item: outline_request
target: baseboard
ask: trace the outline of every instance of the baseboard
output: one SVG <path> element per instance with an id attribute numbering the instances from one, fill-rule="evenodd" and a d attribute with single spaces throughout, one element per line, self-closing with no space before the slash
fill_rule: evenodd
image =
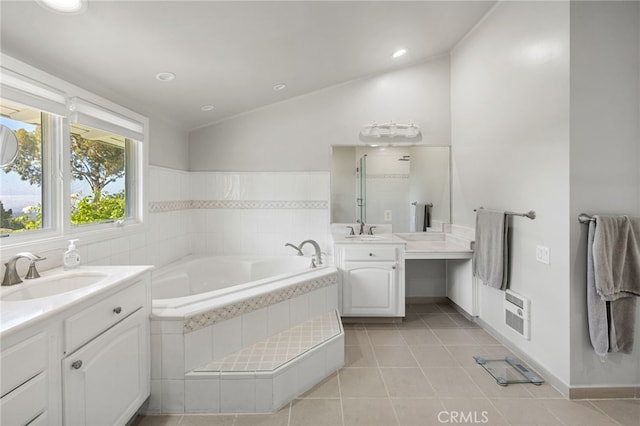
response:
<path id="1" fill-rule="evenodd" d="M 446 297 L 405 297 L 405 304 L 433 304 L 435 303 L 448 304 L 452 302 Z"/>
<path id="2" fill-rule="evenodd" d="M 640 387 L 572 387 L 569 391 L 569 399 L 623 399 L 640 398 Z"/>

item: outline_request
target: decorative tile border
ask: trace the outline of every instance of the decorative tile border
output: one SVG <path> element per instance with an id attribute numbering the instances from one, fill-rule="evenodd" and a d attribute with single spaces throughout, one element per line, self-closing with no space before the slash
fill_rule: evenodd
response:
<path id="1" fill-rule="evenodd" d="M 187 317 L 185 317 L 183 328 L 184 333 L 192 332 L 214 324 L 223 321 L 293 298 L 330 285 L 337 284 L 338 278 L 337 271 L 329 274 L 309 280 L 299 282 L 278 290 L 257 296 L 202 313 Z"/>
<path id="2" fill-rule="evenodd" d="M 192 201 L 188 200 L 183 201 L 175 201 L 153 202 L 149 202 L 149 212 L 152 213 L 167 212 L 174 211 L 191 209 Z"/>
<path id="3" fill-rule="evenodd" d="M 320 209 L 329 209 L 329 202 L 325 200 L 225 200 L 186 200 L 182 201 L 162 201 L 149 203 L 149 213 L 157 213 L 193 209 L 306 209 L 311 209 L 315 210 Z"/>

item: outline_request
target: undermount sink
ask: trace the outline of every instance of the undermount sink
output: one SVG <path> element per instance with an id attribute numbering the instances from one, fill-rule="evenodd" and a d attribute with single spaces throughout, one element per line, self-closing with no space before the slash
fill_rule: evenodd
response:
<path id="1" fill-rule="evenodd" d="M 366 241 L 377 240 L 381 239 L 381 237 L 376 235 L 347 235 L 346 234 L 345 239 L 356 241 Z"/>
<path id="2" fill-rule="evenodd" d="M 45 277 L 32 280 L 26 280 L 22 283 L 9 287 L 4 287 L 0 296 L 0 301 L 19 301 L 35 299 L 53 296 L 74 291 L 97 283 L 109 276 L 107 273 L 86 271 L 78 272 L 73 271 L 49 277 Z"/>

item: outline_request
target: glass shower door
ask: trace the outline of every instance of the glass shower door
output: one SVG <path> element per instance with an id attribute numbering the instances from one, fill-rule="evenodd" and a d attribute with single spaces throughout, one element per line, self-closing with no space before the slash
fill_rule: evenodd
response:
<path id="1" fill-rule="evenodd" d="M 365 154 L 359 159 L 358 170 L 358 196 L 357 201 L 358 221 L 361 223 L 366 223 L 366 159 L 367 155 Z"/>

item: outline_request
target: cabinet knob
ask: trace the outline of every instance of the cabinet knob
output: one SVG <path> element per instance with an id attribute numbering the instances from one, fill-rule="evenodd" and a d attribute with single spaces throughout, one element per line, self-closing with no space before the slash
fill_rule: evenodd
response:
<path id="1" fill-rule="evenodd" d="M 375 255 L 373 253 L 369 253 L 369 257 L 370 255 L 371 257 Z"/>
<path id="2" fill-rule="evenodd" d="M 397 267 L 398 266 L 394 265 L 392 267 L 393 270 L 397 269 Z"/>
<path id="3" fill-rule="evenodd" d="M 83 363 L 81 360 L 75 360 L 71 365 L 72 368 L 76 369 L 80 369 L 82 367 Z"/>
<path id="4" fill-rule="evenodd" d="M 119 306 L 115 308 L 114 307 L 113 312 L 116 314 L 120 314 L 122 312 L 122 308 Z"/>

